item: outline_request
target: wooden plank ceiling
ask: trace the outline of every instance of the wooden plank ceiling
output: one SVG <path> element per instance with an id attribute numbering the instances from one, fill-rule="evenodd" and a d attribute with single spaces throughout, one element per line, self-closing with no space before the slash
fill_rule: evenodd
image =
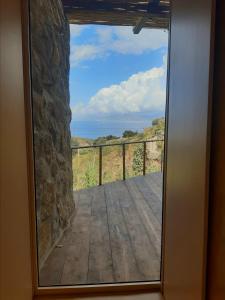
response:
<path id="1" fill-rule="evenodd" d="M 132 26 L 137 28 L 135 33 L 139 33 L 142 28 L 169 28 L 170 2 L 172 0 L 141 0 L 143 1 L 133 0 L 62 0 L 65 12 L 71 24 L 92 24 L 113 25 Z"/>

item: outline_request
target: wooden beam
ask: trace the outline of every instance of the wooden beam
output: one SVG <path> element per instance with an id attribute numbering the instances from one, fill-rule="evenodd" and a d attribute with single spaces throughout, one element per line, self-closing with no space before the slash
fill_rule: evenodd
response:
<path id="1" fill-rule="evenodd" d="M 152 0 L 136 1 L 132 0 L 128 1 L 120 1 L 116 0 L 106 1 L 99 1 L 95 0 L 91 1 L 83 0 L 62 0 L 65 12 L 71 24 L 95 24 L 110 25 L 135 26 L 134 33 L 139 33 L 143 27 L 154 28 L 168 28 L 169 22 L 170 0 L 160 1 L 162 0 Z"/>
<path id="2" fill-rule="evenodd" d="M 148 1 L 117 1 L 113 0 L 109 1 L 100 1 L 94 0 L 90 1 L 78 0 L 62 0 L 63 5 L 66 13 L 70 13 L 72 11 L 77 9 L 82 10 L 105 11 L 115 11 L 119 12 L 123 11 L 132 12 L 146 12 L 151 11 L 156 14 L 167 14 L 169 11 L 169 2 L 166 6 L 164 3 L 160 5 L 160 1 L 158 0 L 154 0 L 150 2 Z"/>
<path id="3" fill-rule="evenodd" d="M 138 22 L 134 28 L 133 29 L 133 33 L 135 34 L 139 34 L 141 30 L 144 26 L 146 22 L 147 19 L 148 21 L 148 17 L 145 16 L 145 17 L 140 18 Z"/>
<path id="4" fill-rule="evenodd" d="M 112 12 L 96 11 L 92 11 L 88 10 L 86 11 L 77 9 L 72 11 L 72 12 L 67 14 L 68 21 L 72 24 L 96 24 L 109 25 L 136 26 L 138 20 L 146 16 L 148 14 L 143 12 L 130 13 L 125 11 L 121 12 Z M 168 28 L 169 21 L 169 17 L 167 18 L 160 16 L 153 15 L 149 14 L 147 19 L 143 26 L 143 27 L 154 28 Z"/>
<path id="5" fill-rule="evenodd" d="M 133 29 L 133 33 L 135 34 L 139 34 L 141 30 L 144 26 L 149 17 L 149 13 L 154 13 L 154 11 L 158 11 L 162 8 L 159 7 L 160 3 L 160 0 L 151 0 L 153 1 L 149 1 L 148 6 L 148 15 L 141 18 Z"/>

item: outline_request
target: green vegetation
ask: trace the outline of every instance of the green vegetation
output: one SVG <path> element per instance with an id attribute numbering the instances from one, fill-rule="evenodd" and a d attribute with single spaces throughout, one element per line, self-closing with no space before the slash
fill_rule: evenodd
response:
<path id="1" fill-rule="evenodd" d="M 86 171 L 85 172 L 85 176 L 84 181 L 85 179 L 85 184 L 87 188 L 90 187 L 97 185 L 96 172 L 95 166 L 93 164 L 89 164 Z"/>
<path id="2" fill-rule="evenodd" d="M 73 150 L 73 180 L 74 190 L 82 189 L 98 185 L 99 175 L 99 147 L 86 149 Z M 164 139 L 164 132 L 165 122 L 163 118 L 153 120 L 152 126 L 146 128 L 140 133 L 127 130 L 123 133 L 123 137 L 110 136 L 100 137 L 94 140 L 76 137 L 72 137 L 70 145 L 75 146 L 104 145 L 104 144 L 111 145 L 119 143 L 138 141 Z M 121 146 L 108 146 L 102 148 L 102 171 L 103 183 L 110 182 L 122 179 L 122 159 L 123 159 Z M 143 169 L 143 143 L 138 144 L 130 144 L 125 146 L 126 156 L 126 178 L 142 175 Z M 161 162 L 163 155 L 163 142 L 152 142 L 146 144 L 146 174 L 152 172 L 160 171 L 161 167 Z"/>
<path id="3" fill-rule="evenodd" d="M 78 137 L 71 137 L 71 146 L 73 147 L 84 146 L 88 146 L 93 144 L 93 140 L 91 139 L 82 138 Z"/>
<path id="4" fill-rule="evenodd" d="M 122 138 L 127 138 L 136 136 L 138 133 L 139 132 L 135 132 L 130 130 L 125 130 L 127 131 L 124 131 L 122 136 L 124 137 Z"/>
<path id="5" fill-rule="evenodd" d="M 109 135 L 107 136 L 99 137 L 93 141 L 93 145 L 99 145 L 104 144 L 108 141 L 119 139 L 120 137 L 115 136 L 111 135 Z"/>
<path id="6" fill-rule="evenodd" d="M 134 176 L 135 174 L 136 176 L 141 174 L 143 170 L 143 159 L 144 149 L 142 144 L 141 144 L 135 149 L 134 154 L 132 168 L 134 172 Z"/>

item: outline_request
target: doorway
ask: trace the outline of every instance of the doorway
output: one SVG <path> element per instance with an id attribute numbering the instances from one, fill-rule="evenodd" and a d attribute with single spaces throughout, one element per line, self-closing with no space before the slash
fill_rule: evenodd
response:
<path id="1" fill-rule="evenodd" d="M 164 152 L 168 34 L 169 14 L 169 3 L 157 7 L 154 1 L 133 4 L 116 2 L 92 2 L 60 1 L 52 2 L 32 1 L 30 8 L 31 43 L 32 93 L 35 165 L 37 230 L 39 273 L 39 286 L 103 284 L 160 281 L 161 262 Z"/>

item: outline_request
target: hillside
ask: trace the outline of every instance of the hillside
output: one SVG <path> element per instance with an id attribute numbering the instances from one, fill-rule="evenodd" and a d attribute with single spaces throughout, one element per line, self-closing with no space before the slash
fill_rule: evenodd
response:
<path id="1" fill-rule="evenodd" d="M 85 146 L 93 145 L 93 141 L 95 140 L 84 138 L 79 137 L 73 136 L 75 137 L 71 137 L 71 145 L 72 147 Z"/>
<path id="2" fill-rule="evenodd" d="M 77 137 L 72 137 L 70 145 L 78 147 L 93 145 L 110 145 L 112 146 L 103 147 L 103 156 L 102 163 L 103 167 L 102 171 L 103 177 L 103 183 L 110 182 L 122 179 L 122 146 L 113 146 L 113 144 L 119 144 L 129 142 L 152 140 L 160 140 L 164 138 L 164 134 L 165 122 L 164 118 L 154 119 L 151 126 L 144 129 L 143 132 L 133 132 L 128 130 L 123 133 L 123 137 L 108 136 L 106 137 L 100 137 L 94 140 Z M 80 189 L 98 185 L 99 169 L 99 147 L 96 148 L 73 150 L 73 179 L 74 189 Z M 143 143 L 133 144 L 126 145 L 126 178 L 135 176 L 142 175 L 143 165 Z M 146 173 L 160 171 L 161 167 L 161 162 L 163 154 L 163 142 L 156 142 L 146 143 Z"/>

